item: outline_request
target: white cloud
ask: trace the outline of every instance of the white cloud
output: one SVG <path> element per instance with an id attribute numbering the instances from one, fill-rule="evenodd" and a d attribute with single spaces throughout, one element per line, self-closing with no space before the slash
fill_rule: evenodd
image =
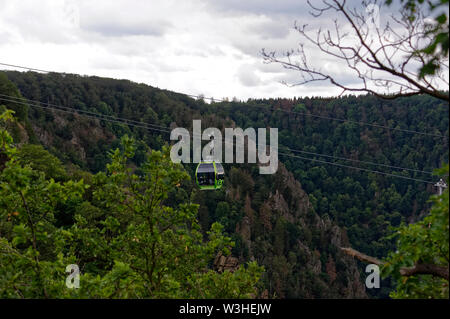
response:
<path id="1" fill-rule="evenodd" d="M 144 35 L 145 36 L 161 36 L 165 34 L 172 25 L 170 22 L 164 19 L 165 14 L 169 13 L 166 6 L 163 5 L 167 2 L 156 3 L 147 1 L 137 1 L 133 2 L 127 1 L 111 1 L 107 2 L 97 1 L 84 1 L 79 5 L 80 23 L 81 29 L 98 33 L 106 37 L 120 37 Z"/>
<path id="2" fill-rule="evenodd" d="M 256 73 L 254 68 L 251 64 L 246 64 L 241 66 L 237 73 L 237 76 L 241 84 L 248 87 L 255 87 L 262 84 L 261 80 Z"/>
<path id="3" fill-rule="evenodd" d="M 289 97 L 307 95 L 336 95 L 334 87 L 323 85 L 290 88 L 281 84 L 280 80 L 296 80 L 296 72 L 290 72 L 275 64 L 262 64 L 261 49 L 284 51 L 297 47 L 299 39 L 297 32 L 293 28 L 294 20 L 313 22 L 313 27 L 326 21 L 306 20 L 308 13 L 307 5 L 297 0 L 271 1 L 267 0 L 250 1 L 162 0 L 143 1 L 139 0 L 95 1 L 77 0 L 0 1 L 0 62 L 51 70 L 128 79 L 175 91 L 217 97 L 237 97 L 241 99 L 261 97 Z M 310 51 L 313 56 L 317 56 L 315 51 Z"/>

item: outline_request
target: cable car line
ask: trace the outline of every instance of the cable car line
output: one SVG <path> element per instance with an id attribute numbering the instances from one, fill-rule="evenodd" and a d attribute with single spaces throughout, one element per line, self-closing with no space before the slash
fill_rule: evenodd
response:
<path id="1" fill-rule="evenodd" d="M 307 151 L 288 148 L 286 147 L 287 150 L 296 153 L 301 153 L 323 157 L 332 158 L 338 160 L 343 160 L 353 162 L 385 167 L 390 168 L 410 171 L 420 173 L 432 175 L 433 172 L 414 169 L 373 162 L 353 159 L 312 152 Z M 129 124 L 129 122 L 136 123 L 137 127 L 146 128 L 145 125 L 158 127 L 167 130 L 169 133 L 170 128 L 161 125 L 153 124 L 126 119 L 127 118 L 116 117 L 88 111 L 80 110 L 73 108 L 61 106 L 55 104 L 40 102 L 36 100 L 30 100 L 25 98 L 21 98 L 22 100 L 31 101 L 42 104 L 59 108 L 63 108 L 69 110 L 77 112 L 82 112 L 92 114 L 96 116 L 103 117 L 109 117 L 115 120 L 122 120 L 124 124 Z M 16 97 L 0 94 L 0 100 L 5 100 L 11 102 L 17 102 L 15 101 L 11 101 L 7 99 L 1 98 L 4 96 L 14 98 Z M 20 103 L 25 105 L 25 103 Z"/>
<path id="2" fill-rule="evenodd" d="M 32 103 L 17 102 L 17 101 L 10 100 L 8 101 L 20 104 L 27 105 L 34 107 L 38 107 L 47 110 L 58 111 L 71 114 L 76 114 L 87 117 L 91 119 L 102 120 L 114 123 L 123 124 L 141 128 L 158 131 L 167 133 L 171 133 L 171 131 L 170 130 L 166 130 L 150 127 L 148 127 L 144 125 L 139 125 L 122 121 L 105 118 L 90 115 L 77 112 L 77 110 L 73 109 L 73 111 L 65 110 L 52 107 L 44 106 L 38 104 Z M 0 97 L 0 100 L 8 100 Z"/>
<path id="3" fill-rule="evenodd" d="M 259 105 L 248 105 L 246 106 L 263 108 L 267 110 L 276 111 L 278 110 L 290 114 L 294 114 L 312 117 L 329 120 L 344 122 L 361 125 L 362 126 L 369 126 L 388 130 L 406 132 L 404 133 L 417 134 L 427 136 L 437 137 L 441 138 L 448 139 L 448 136 L 440 134 L 431 133 L 399 128 L 396 128 L 377 124 L 351 120 L 320 115 L 303 112 L 299 112 L 280 109 L 275 109 L 270 107 Z M 68 73 L 52 71 L 45 70 L 16 65 L 4 63 L 0 62 L 0 65 L 2 65 L 28 70 L 42 72 L 47 73 L 51 73 L 68 74 Z M 224 99 L 208 98 L 203 96 L 183 93 L 181 92 L 175 92 L 175 93 L 198 99 L 205 99 L 210 100 L 213 102 L 230 102 Z"/>
<path id="4" fill-rule="evenodd" d="M 341 167 L 346 168 L 354 169 L 369 172 L 379 174 L 410 180 L 426 183 L 430 184 L 434 184 L 435 182 L 403 176 L 390 173 L 373 170 L 352 166 L 331 162 L 315 159 L 308 158 L 296 155 L 289 154 L 285 153 L 277 153 L 280 155 L 302 159 L 317 162 L 324 163 Z"/>
<path id="5" fill-rule="evenodd" d="M 134 120 L 117 117 L 100 113 L 90 111 L 82 110 L 64 106 L 62 106 L 50 103 L 43 102 L 36 100 L 29 99 L 16 97 L 3 94 L 0 94 L 0 98 L 5 97 L 9 98 L 16 99 L 21 102 L 30 101 L 36 103 L 42 104 L 56 108 L 60 108 L 69 110 L 73 110 L 77 112 L 81 112 L 94 115 L 95 116 L 99 116 L 111 118 L 117 120 L 122 120 L 140 125 L 144 124 L 149 126 L 153 126 L 166 129 L 170 129 L 165 126 L 149 123 L 145 123 Z M 16 101 L 8 101 L 11 102 L 17 103 Z"/>
<path id="6" fill-rule="evenodd" d="M 0 62 L 0 65 L 9 66 L 7 67 L 12 67 L 34 71 L 46 73 L 64 73 L 62 72 L 56 72 L 45 70 L 33 68 L 27 67 L 16 65 L 4 63 Z"/>
<path id="7" fill-rule="evenodd" d="M 331 158 L 339 160 L 343 160 L 353 162 L 366 164 L 371 165 L 380 166 L 384 167 L 397 169 L 426 174 L 433 175 L 433 172 L 428 171 L 424 171 L 415 169 L 407 168 L 385 164 L 359 160 L 349 158 L 334 156 L 305 151 L 301 150 L 297 150 L 288 148 L 286 149 L 288 150 L 295 153 L 301 153 L 318 156 Z"/>
<path id="8" fill-rule="evenodd" d="M 140 122 L 133 120 L 87 111 L 75 109 L 43 102 L 10 96 L 2 95 L 13 99 L 0 98 L 2 100 L 37 107 L 49 110 L 57 110 L 63 112 L 82 115 L 89 118 L 94 119 L 108 121 L 113 123 L 124 124 L 135 127 L 168 133 L 170 133 L 170 129 L 160 125 Z M 398 131 L 444 138 L 444 135 L 390 127 L 376 124 L 337 118 L 301 112 L 290 111 L 281 109 L 275 109 L 260 105 L 250 105 L 274 111 L 278 110 L 290 114 L 296 114 L 324 119 L 351 123 Z M 298 150 L 288 148 L 289 151 L 307 154 L 360 163 L 381 166 L 389 168 L 406 170 L 426 174 L 433 174 L 430 172 L 377 163 L 357 160 Z M 304 157 L 285 153 L 278 153 L 278 154 L 291 157 L 333 165 L 361 170 L 391 176 L 429 183 L 431 182 L 373 170 L 347 165 Z M 52 73 L 51 71 L 33 68 L 10 64 L 0 62 L 0 65 L 48 73 Z M 223 99 L 208 98 L 203 96 L 199 96 L 190 94 L 178 93 L 195 98 L 208 99 L 214 102 L 229 102 Z M 27 100 L 33 103 L 18 102 Z M 61 73 L 63 72 L 52 72 L 54 73 Z"/>
<path id="9" fill-rule="evenodd" d="M 434 184 L 434 181 L 429 181 L 398 175 L 379 171 L 362 168 L 353 166 L 336 163 L 315 159 L 285 153 L 279 152 L 279 155 L 291 157 L 326 164 L 328 164 L 345 168 L 355 169 L 368 172 L 394 177 L 410 180 L 427 183 L 428 184 Z M 115 123 L 128 125 L 146 129 L 168 133 L 171 132 L 167 130 L 163 130 L 155 128 L 118 121 L 110 119 L 93 116 L 86 114 L 79 114 L 74 108 L 73 111 L 59 109 L 47 106 L 44 106 L 32 103 L 27 104 L 28 105 L 34 107 L 38 107 L 47 110 L 54 110 L 63 112 L 71 114 L 77 114 L 93 119 L 102 120 Z M 0 98 L 0 100 L 5 100 L 4 98 Z M 26 104 L 26 103 L 21 102 L 21 104 Z M 224 141 L 226 143 L 230 142 Z"/>
<path id="10" fill-rule="evenodd" d="M 120 124 L 124 124 L 140 128 L 158 131 L 166 133 L 171 133 L 170 128 L 164 126 L 131 120 L 125 118 L 109 116 L 104 114 L 80 110 L 73 108 L 61 106 L 53 104 L 40 102 L 35 100 L 30 100 L 23 98 L 23 100 L 36 101 L 36 103 L 26 103 L 22 101 L 7 99 L 1 96 L 8 96 L 0 93 L 0 100 L 26 105 L 35 106 L 40 108 L 60 111 L 72 114 L 76 114 L 83 115 L 89 118 L 94 119 L 107 121 Z M 340 157 L 317 153 L 294 149 L 285 147 L 287 151 L 299 153 L 303 153 L 316 156 L 332 158 L 337 160 L 341 160 L 373 165 L 380 166 L 388 168 L 404 170 L 426 174 L 433 174 L 432 172 L 419 170 L 408 168 L 383 164 Z M 81 114 L 78 112 L 85 113 L 95 114 L 93 115 L 85 114 Z M 149 127 L 148 125 L 156 126 L 157 128 Z M 231 144 L 227 141 L 222 141 L 226 144 Z M 104 118 L 104 116 L 109 117 L 113 119 Z M 232 146 L 236 145 L 233 141 Z M 314 161 L 319 161 L 312 159 L 308 159 Z M 38 105 L 40 104 L 43 104 L 47 106 Z M 326 163 L 332 163 L 330 162 L 323 161 Z M 304 157 L 298 157 L 304 159 Z M 280 154 L 286 154 L 284 153 L 279 153 Z"/>
<path id="11" fill-rule="evenodd" d="M 437 137 L 442 138 L 446 138 L 447 136 L 440 134 L 431 133 L 423 132 L 412 130 L 397 128 L 376 124 L 364 122 L 332 117 L 308 113 L 304 112 L 299 112 L 286 110 L 280 109 L 282 108 L 275 109 L 271 107 L 269 109 L 267 106 L 259 105 L 251 105 L 249 106 L 263 108 L 267 110 L 284 112 L 289 114 L 293 114 L 307 116 L 312 117 L 329 120 L 344 122 L 353 124 L 357 124 L 363 126 L 369 126 L 388 130 L 405 132 L 406 133 L 417 134 L 427 136 Z"/>

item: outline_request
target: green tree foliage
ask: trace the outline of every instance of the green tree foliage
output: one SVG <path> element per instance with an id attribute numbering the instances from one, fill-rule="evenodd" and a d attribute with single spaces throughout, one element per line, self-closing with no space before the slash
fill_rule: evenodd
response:
<path id="1" fill-rule="evenodd" d="M 40 145 L 30 144 L 26 144 L 18 149 L 17 154 L 17 161 L 20 165 L 24 166 L 28 164 L 34 170 L 44 172 L 46 177 L 55 179 L 56 180 L 60 180 L 65 178 L 66 174 L 64 167 L 59 159 L 50 153 L 46 150 Z"/>
<path id="2" fill-rule="evenodd" d="M 0 172 L 5 168 L 6 163 L 15 152 L 15 148 L 11 147 L 13 140 L 11 136 L 7 130 L 7 126 L 8 122 L 12 122 L 14 118 L 13 117 L 14 111 L 10 110 L 2 109 L 0 107 L 0 166 Z"/>
<path id="3" fill-rule="evenodd" d="M 15 148 L 7 148 L 6 153 L 10 159 L 1 173 L 0 180 L 0 296 L 9 298 L 14 297 L 57 297 L 65 283 L 56 279 L 65 271 L 65 264 L 70 264 L 69 259 L 65 258 L 60 251 L 62 230 L 55 227 L 55 208 L 61 203 L 75 199 L 80 199 L 85 187 L 82 181 L 69 181 L 63 184 L 56 182 L 51 178 L 47 180 L 43 172 L 33 170 L 29 165 L 23 166 L 18 163 L 14 154 Z M 3 129 L 0 134 L 0 144 L 6 145 L 11 139 Z"/>
<path id="4" fill-rule="evenodd" d="M 336 253 L 337 247 L 330 243 L 332 236 L 319 229 L 320 220 L 331 220 L 345 230 L 342 237 L 348 237 L 351 246 L 367 254 L 381 258 L 396 249 L 395 238 L 385 238 L 392 233 L 389 227 L 418 220 L 429 211 L 430 190 L 426 184 L 280 155 L 280 161 L 294 176 L 309 197 L 303 199 L 314 206 L 306 211 L 297 203 L 298 197 L 292 187 L 286 187 L 286 175 L 260 176 L 255 165 L 225 165 L 226 177 L 225 187 L 217 192 L 193 192 L 195 186 L 192 181 L 182 180 L 179 187 L 171 187 L 163 204 L 173 208 L 190 201 L 200 205 L 197 216 L 203 237 L 206 238 L 214 222 L 220 222 L 224 227 L 223 232 L 237 243 L 232 252 L 244 263 L 255 258 L 266 270 L 260 282 L 268 291 L 270 296 L 333 298 L 349 295 L 343 287 L 357 284 L 353 276 L 347 272 L 350 266 L 343 257 Z M 338 98 L 321 98 L 267 99 L 206 104 L 181 95 L 126 81 L 68 75 L 7 72 L 8 78 L 17 85 L 21 93 L 28 98 L 81 109 L 122 116 L 126 106 L 132 119 L 139 121 L 147 116 L 146 122 L 161 125 L 168 123 L 190 128 L 193 118 L 202 118 L 202 127 L 279 127 L 279 147 L 289 154 L 288 148 L 310 152 L 301 154 L 292 154 L 421 179 L 431 179 L 427 174 L 335 159 L 311 154 L 311 152 L 426 171 L 431 171 L 442 163 L 448 161 L 448 139 L 430 135 L 412 134 L 402 130 L 418 131 L 448 136 L 448 104 L 428 96 L 418 96 L 388 101 L 369 96 L 345 96 Z M 84 196 L 81 210 L 89 225 L 105 219 L 109 211 L 93 194 L 106 183 L 84 171 L 101 172 L 109 178 L 112 173 L 105 173 L 108 160 L 107 152 L 120 147 L 120 137 L 127 134 L 136 138 L 138 145 L 127 167 L 135 167 L 134 174 L 140 178 L 147 153 L 146 145 L 159 151 L 167 139 L 164 133 L 111 123 L 92 121 L 77 115 L 65 115 L 29 108 L 29 118 L 42 133 L 41 141 L 47 150 L 61 159 L 64 164 L 75 164 L 81 167 L 72 176 L 82 177 L 90 187 Z M 79 203 L 74 199 L 58 206 L 58 226 L 70 227 L 74 222 Z M 278 216 L 266 201 L 276 193 L 280 201 L 287 210 L 283 214 L 295 219 L 277 224 Z M 87 268 L 110 269 L 98 257 L 86 254 Z M 333 282 L 325 274 L 329 256 L 335 261 L 337 277 Z M 392 130 L 329 119 L 336 118 L 389 126 L 398 130 Z M 192 178 L 195 166 L 186 164 L 185 168 Z M 71 137 L 58 133 L 64 129 L 71 132 Z M 90 233 L 98 233 L 102 226 L 96 227 Z M 284 240 L 276 240 L 275 230 Z M 123 227 L 121 218 L 115 216 Z M 318 272 L 307 275 L 313 269 Z M 79 244 L 81 250 L 87 245 Z M 289 257 L 290 252 L 298 258 Z M 320 257 L 313 253 L 316 249 Z"/>
<path id="5" fill-rule="evenodd" d="M 215 222 L 208 233 L 208 239 L 204 241 L 196 217 L 198 205 L 190 203 L 183 203 L 175 207 L 164 204 L 168 194 L 178 188 L 183 180 L 189 177 L 181 166 L 171 162 L 167 148 L 149 153 L 137 176 L 126 163 L 134 155 L 135 147 L 133 141 L 125 136 L 122 140 L 122 150 L 118 149 L 111 153 L 111 161 L 106 172 L 100 172 L 93 177 L 93 185 L 86 185 L 83 180 L 58 182 L 45 174 L 48 166 L 22 164 L 10 146 L 11 139 L 6 130 L 0 130 L 2 150 L 10 158 L 0 176 L 0 296 L 8 298 L 58 298 L 85 297 L 108 298 L 210 298 L 214 297 L 247 298 L 256 294 L 256 285 L 263 270 L 255 263 L 243 265 L 233 273 L 229 271 L 218 273 L 207 267 L 219 251 L 228 254 L 233 244 L 222 232 L 222 226 Z M 68 289 L 65 285 L 65 267 L 70 264 L 78 264 L 82 272 L 79 289 Z M 57 227 L 57 218 L 62 214 L 73 214 L 73 223 L 65 227 Z M 1 116 L 2 122 L 10 117 L 10 112 Z"/>
<path id="6" fill-rule="evenodd" d="M 0 74 L 0 94 L 11 96 L 14 98 L 20 98 L 21 96 L 17 88 L 13 83 L 9 81 L 6 75 L 2 71 Z M 15 116 L 21 121 L 25 121 L 27 118 L 28 110 L 27 106 L 20 103 L 8 102 L 9 107 L 15 112 Z"/>
<path id="7" fill-rule="evenodd" d="M 449 258 L 449 191 L 447 187 L 441 196 L 435 195 L 431 197 L 432 207 L 429 214 L 421 221 L 408 225 L 404 224 L 397 228 L 393 235 L 396 239 L 397 247 L 396 251 L 390 253 L 386 261 L 382 270 L 385 276 L 393 276 L 397 281 L 396 290 L 391 293 L 391 297 L 396 298 L 449 298 L 448 278 L 447 279 L 440 277 L 435 274 L 425 274 L 421 273 L 405 275 L 400 268 L 405 267 L 412 269 L 421 265 L 431 265 L 445 270 L 448 277 Z M 448 165 L 440 171 L 439 174 L 449 174 Z"/>

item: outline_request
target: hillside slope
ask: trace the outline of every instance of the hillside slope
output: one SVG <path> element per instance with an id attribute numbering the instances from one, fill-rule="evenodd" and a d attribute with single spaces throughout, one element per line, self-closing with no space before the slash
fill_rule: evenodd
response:
<path id="1" fill-rule="evenodd" d="M 214 193 L 196 192 L 193 183 L 184 184 L 185 196 L 169 197 L 171 201 L 187 200 L 191 195 L 200 205 L 199 220 L 205 231 L 215 221 L 221 222 L 237 244 L 232 253 L 243 262 L 254 259 L 266 267 L 262 290 L 267 289 L 269 296 L 294 298 L 365 297 L 364 287 L 360 278 L 364 275 L 362 267 L 350 258 L 341 254 L 337 247 L 349 244 L 370 255 L 380 256 L 394 246 L 383 238 L 389 231 L 387 226 L 417 219 L 425 209 L 431 188 L 422 183 L 414 182 L 291 158 L 283 158 L 279 170 L 274 176 L 261 176 L 254 165 L 226 165 L 226 188 Z M 311 152 L 430 171 L 448 158 L 448 138 L 438 138 L 427 135 L 409 134 L 406 130 L 426 131 L 448 136 L 448 109 L 438 101 L 425 96 L 386 102 L 370 97 L 347 97 L 338 99 L 252 100 L 245 103 L 231 102 L 208 104 L 174 93 L 127 81 L 68 75 L 7 72 L 9 79 L 15 83 L 25 98 L 167 127 L 180 126 L 190 128 L 194 119 L 202 118 L 202 127 L 279 127 L 281 146 Z M 35 136 L 44 146 L 66 163 L 73 163 L 85 170 L 96 172 L 103 169 L 107 162 L 107 151 L 118 146 L 118 137 L 127 134 L 135 135 L 142 143 L 133 161 L 139 164 L 146 145 L 158 150 L 169 139 L 166 133 L 85 118 L 81 116 L 29 107 L 28 116 Z M 330 117 L 375 123 L 400 129 L 391 130 L 326 119 Z M 397 173 L 416 178 L 430 178 L 419 173 L 402 170 Z M 192 175 L 195 166 L 185 165 Z M 358 163 L 360 167 L 380 169 Z M 322 157 L 307 155 L 312 158 L 327 159 Z"/>

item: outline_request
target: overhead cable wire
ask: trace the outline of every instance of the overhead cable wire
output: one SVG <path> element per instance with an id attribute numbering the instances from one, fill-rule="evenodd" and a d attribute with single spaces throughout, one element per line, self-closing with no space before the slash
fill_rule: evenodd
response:
<path id="1" fill-rule="evenodd" d="M 267 110 L 277 111 L 278 110 L 285 113 L 292 114 L 300 115 L 328 120 L 337 121 L 355 124 L 363 126 L 369 126 L 388 130 L 404 132 L 405 133 L 416 134 L 435 137 L 444 138 L 448 139 L 448 136 L 440 134 L 419 131 L 388 126 L 360 121 L 351 120 L 327 116 L 304 112 L 290 111 L 288 110 L 269 108 L 266 106 L 250 104 L 246 106 L 263 108 Z M 0 62 L 0 65 L 41 72 L 48 73 L 57 73 L 66 74 L 68 73 L 51 71 L 39 69 L 23 66 L 5 63 Z M 176 93 L 197 99 L 203 99 L 210 100 L 214 102 L 230 102 L 224 99 L 219 99 L 211 97 L 210 98 L 206 97 L 200 95 L 188 94 L 181 92 L 174 92 Z"/>
<path id="2" fill-rule="evenodd" d="M 362 171 L 394 177 L 404 179 L 420 182 L 431 184 L 435 183 L 432 181 L 428 181 L 394 174 L 363 168 L 331 162 L 315 159 L 285 153 L 281 152 L 278 152 L 279 155 L 305 160 L 342 167 L 343 168 L 354 169 Z M 54 110 L 67 113 L 74 114 L 78 114 L 89 118 L 98 120 L 102 120 L 115 123 L 137 127 L 160 132 L 170 133 L 170 131 L 139 125 L 128 123 L 122 121 L 118 121 L 110 119 L 106 119 L 93 116 L 86 114 L 79 114 L 75 109 L 69 110 L 65 110 L 37 104 L 33 103 L 29 103 L 28 105 L 33 107 L 37 107 L 48 110 Z M 0 98 L 0 100 L 4 100 L 4 98 Z M 24 102 L 20 102 L 21 104 L 25 104 Z M 232 145 L 235 145 L 234 141 Z M 224 142 L 227 143 L 227 141 Z"/>
<path id="3" fill-rule="evenodd" d="M 150 126 L 161 127 L 159 128 L 170 129 L 165 126 L 163 126 L 156 124 L 148 123 L 144 123 L 139 121 L 123 118 L 95 112 L 72 108 L 70 107 L 57 105 L 55 104 L 43 102 L 36 100 L 29 99 L 25 98 L 21 98 L 3 94 L 0 94 L 0 98 L 3 97 L 13 99 L 24 102 L 29 102 L 43 104 L 47 106 L 64 109 L 71 110 L 73 110 L 77 112 L 81 112 L 93 115 L 94 116 L 100 116 L 118 120 L 121 120 L 129 122 L 140 125 L 144 124 Z M 12 102 L 16 102 L 14 101 L 9 101 Z"/>
<path id="4" fill-rule="evenodd" d="M 12 102 L 24 105 L 28 105 L 32 107 L 38 107 L 43 109 L 62 112 L 72 114 L 78 114 L 78 115 L 87 117 L 91 119 L 101 120 L 109 122 L 115 123 L 137 127 L 152 130 L 168 133 L 171 133 L 171 131 L 152 127 L 149 127 L 145 125 L 140 125 L 123 121 L 106 118 L 104 118 L 87 114 L 80 113 L 76 110 L 74 109 L 70 110 L 54 108 L 55 107 L 44 106 L 39 104 L 33 103 L 17 102 L 19 101 L 10 100 L 0 97 L 0 100 Z"/>
<path id="5" fill-rule="evenodd" d="M 301 153 L 318 156 L 323 157 L 332 158 L 338 160 L 343 160 L 357 163 L 361 163 L 370 165 L 379 166 L 383 167 L 409 171 L 414 172 L 425 174 L 433 175 L 433 172 L 414 169 L 397 166 L 389 165 L 387 164 L 377 163 L 369 161 L 365 161 L 348 158 L 343 157 L 333 156 L 330 155 L 317 153 L 300 150 L 293 149 L 287 148 L 287 150 L 288 150 L 295 153 Z"/>
<path id="6" fill-rule="evenodd" d="M 152 130 L 168 133 L 170 133 L 170 128 L 155 124 L 141 122 L 94 112 L 75 109 L 48 103 L 0 94 L 0 96 L 8 97 L 12 99 L 0 98 L 13 103 L 24 104 L 45 109 L 56 110 L 73 114 L 75 113 L 93 119 L 101 120 Z M 371 126 L 425 135 L 431 135 L 437 137 L 446 137 L 443 135 L 439 135 L 416 131 L 389 127 L 376 124 L 354 121 L 306 113 L 276 109 L 288 113 L 310 116 L 326 119 Z M 365 164 L 381 166 L 389 168 L 398 169 L 427 174 L 432 174 L 432 172 L 424 171 L 378 163 L 363 161 L 317 153 L 287 148 L 289 151 L 303 153 L 311 155 L 320 156 L 341 160 L 356 162 Z M 407 179 L 430 183 L 432 182 L 398 175 L 384 172 L 331 162 L 320 160 L 284 153 L 277 153 L 285 156 L 294 157 L 306 160 L 355 169 Z M 0 62 L 0 65 L 3 65 L 35 71 L 51 73 L 51 71 L 3 63 Z M 224 102 L 228 100 L 211 98 L 189 94 L 179 93 L 190 97 L 197 98 L 209 99 L 213 101 Z M 266 106 L 254 105 L 250 105 L 253 106 L 267 108 Z M 26 100 L 32 103 L 20 102 Z M 57 74 L 62 72 L 53 72 Z M 159 127 L 164 129 L 154 128 Z"/>
<path id="7" fill-rule="evenodd" d="M 419 179 L 404 176 L 390 173 L 373 170 L 364 168 L 347 165 L 331 162 L 316 159 L 308 158 L 296 155 L 285 153 L 280 152 L 277 154 L 289 157 L 290 157 L 317 162 L 337 166 L 344 168 L 354 169 L 373 173 L 380 174 L 393 177 L 416 181 L 430 184 L 434 184 L 436 182 Z"/>
<path id="8" fill-rule="evenodd" d="M 34 100 L 29 100 L 22 98 L 19 100 L 18 98 L 2 94 L 0 94 L 0 100 L 25 105 L 37 106 L 43 108 L 61 111 L 73 114 L 79 114 L 79 112 L 86 112 L 94 115 L 87 114 L 81 114 L 89 117 L 90 118 L 108 121 L 146 129 L 151 129 L 155 126 L 162 129 L 156 129 L 159 131 L 170 133 L 170 128 L 164 126 L 135 121 L 120 117 L 107 116 L 108 118 L 102 117 L 106 115 L 100 113 L 90 112 L 68 107 L 60 106 L 55 104 L 45 103 Z M 432 175 L 432 172 L 402 167 L 379 163 L 358 160 L 334 156 L 290 148 L 286 147 L 286 150 L 296 153 L 302 153 L 315 156 L 332 158 L 332 159 L 348 161 L 365 164 L 385 167 L 388 168 L 397 169 Z M 14 99 L 7 99 L 5 96 L 9 97 Z M 45 107 L 38 104 L 42 104 L 46 105 Z M 113 121 L 109 121 L 111 117 Z M 27 103 L 24 101 L 30 101 Z M 233 141 L 233 147 L 235 144 Z"/>

